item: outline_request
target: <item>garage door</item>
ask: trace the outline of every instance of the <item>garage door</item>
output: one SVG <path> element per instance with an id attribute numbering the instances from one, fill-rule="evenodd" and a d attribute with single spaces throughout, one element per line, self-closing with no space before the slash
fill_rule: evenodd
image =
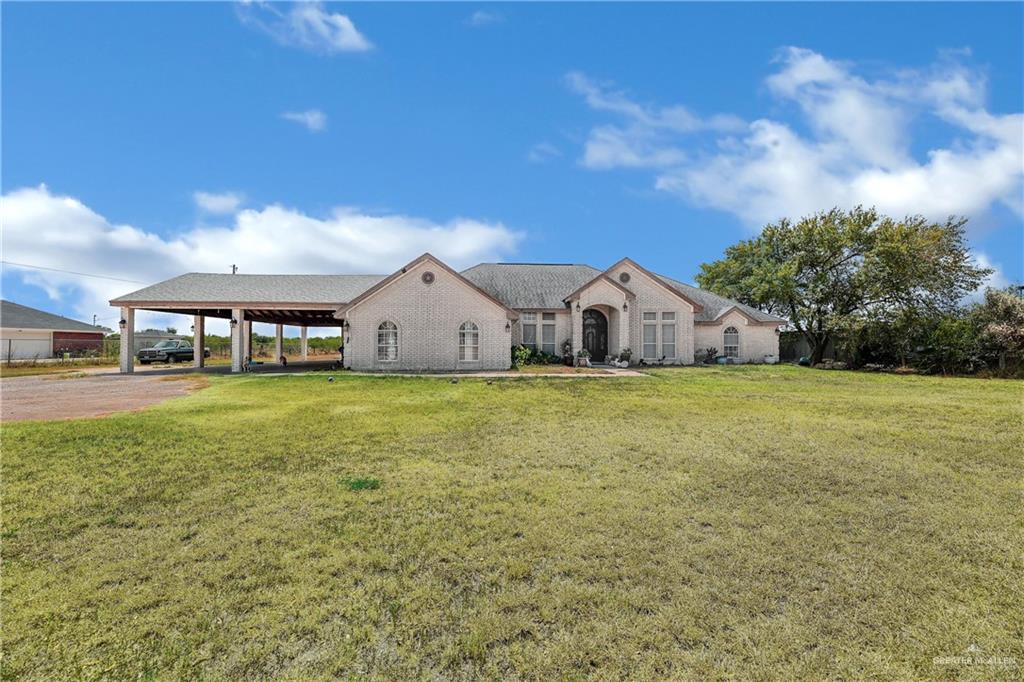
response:
<path id="1" fill-rule="evenodd" d="M 37 359 L 48 358 L 52 357 L 51 340 L 47 335 L 46 337 L 25 337 L 0 339 L 0 356 L 5 362 L 9 359 L 14 360 Z"/>

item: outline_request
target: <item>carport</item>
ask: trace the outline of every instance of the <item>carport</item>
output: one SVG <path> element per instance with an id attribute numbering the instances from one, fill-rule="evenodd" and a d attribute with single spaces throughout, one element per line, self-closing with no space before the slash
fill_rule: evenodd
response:
<path id="1" fill-rule="evenodd" d="M 134 353 L 135 311 L 142 310 L 193 316 L 195 367 L 204 366 L 205 321 L 208 317 L 229 320 L 231 343 L 231 372 L 241 372 L 246 358 L 251 356 L 252 322 L 276 325 L 275 361 L 281 357 L 283 349 L 283 327 L 287 325 L 300 327 L 302 361 L 308 361 L 308 327 L 339 327 L 343 339 L 347 340 L 346 327 L 334 317 L 337 310 L 359 294 L 383 279 L 384 275 L 261 275 L 189 273 L 111 300 L 110 305 L 120 308 L 120 372 L 126 374 L 134 372 Z"/>

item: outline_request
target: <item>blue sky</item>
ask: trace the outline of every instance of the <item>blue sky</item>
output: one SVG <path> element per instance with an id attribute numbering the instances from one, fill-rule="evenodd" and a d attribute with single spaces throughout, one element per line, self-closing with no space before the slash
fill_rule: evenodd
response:
<path id="1" fill-rule="evenodd" d="M 996 284 L 1024 277 L 1022 234 L 1022 4 L 328 4 L 278 5 L 202 3 L 4 4 L 2 10 L 4 260 L 148 283 L 191 270 L 261 272 L 388 272 L 428 249 L 460 268 L 482 260 L 583 262 L 605 267 L 626 254 L 652 269 L 690 282 L 700 265 L 770 220 L 840 205 L 873 204 L 894 214 L 968 215 L 972 249 L 999 270 Z M 4 265 L 3 298 L 86 319 L 116 315 L 103 301 L 138 285 Z"/>

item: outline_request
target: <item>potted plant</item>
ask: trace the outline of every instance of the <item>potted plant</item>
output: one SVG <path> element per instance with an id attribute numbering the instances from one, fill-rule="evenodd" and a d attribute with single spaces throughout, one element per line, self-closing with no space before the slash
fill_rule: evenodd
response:
<path id="1" fill-rule="evenodd" d="M 590 360 L 591 354 L 588 350 L 584 348 L 577 352 L 577 366 L 586 367 L 590 367 Z"/>
<path id="2" fill-rule="evenodd" d="M 572 367 L 573 365 L 572 344 L 570 339 L 566 339 L 561 346 L 563 363 L 567 366 Z"/>
<path id="3" fill-rule="evenodd" d="M 620 352 L 618 360 L 629 363 L 632 353 L 631 349 L 628 347 L 624 347 Z"/>

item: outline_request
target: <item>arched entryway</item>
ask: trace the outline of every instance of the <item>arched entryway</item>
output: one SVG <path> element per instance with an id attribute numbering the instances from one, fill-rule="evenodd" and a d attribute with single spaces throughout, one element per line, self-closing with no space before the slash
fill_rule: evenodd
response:
<path id="1" fill-rule="evenodd" d="M 583 321 L 583 346 L 590 354 L 592 361 L 603 362 L 608 354 L 608 318 L 599 310 L 591 308 L 583 311 L 582 317 Z"/>

